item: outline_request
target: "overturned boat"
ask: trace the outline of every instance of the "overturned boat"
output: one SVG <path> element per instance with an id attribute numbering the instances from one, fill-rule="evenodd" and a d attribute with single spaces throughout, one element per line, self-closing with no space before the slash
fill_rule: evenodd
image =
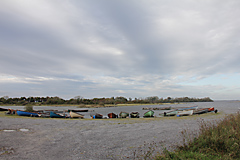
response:
<path id="1" fill-rule="evenodd" d="M 17 115 L 22 116 L 27 116 L 34 117 L 38 117 L 38 113 L 32 112 L 30 112 L 18 110 L 16 111 L 17 113 Z"/>
<path id="2" fill-rule="evenodd" d="M 129 113 L 125 112 L 120 112 L 119 115 L 120 118 L 125 118 L 129 117 Z"/>
<path id="3" fill-rule="evenodd" d="M 79 118 L 83 119 L 84 117 L 84 115 L 74 112 L 70 111 L 69 113 L 71 118 Z"/>
<path id="4" fill-rule="evenodd" d="M 139 112 L 131 112 L 130 115 L 131 118 L 139 118 L 139 114 L 140 116 Z"/>
<path id="5" fill-rule="evenodd" d="M 145 112 L 143 117 L 153 117 L 154 113 L 154 111 L 151 110 L 147 111 L 146 114 Z"/>

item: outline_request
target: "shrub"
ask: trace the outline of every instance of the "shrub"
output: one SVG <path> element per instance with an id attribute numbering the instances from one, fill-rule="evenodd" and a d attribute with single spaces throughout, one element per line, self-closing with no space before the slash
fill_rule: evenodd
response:
<path id="1" fill-rule="evenodd" d="M 33 108 L 34 107 L 30 104 L 28 104 L 24 107 L 25 109 L 25 111 L 32 112 L 30 111 L 34 111 Z"/>

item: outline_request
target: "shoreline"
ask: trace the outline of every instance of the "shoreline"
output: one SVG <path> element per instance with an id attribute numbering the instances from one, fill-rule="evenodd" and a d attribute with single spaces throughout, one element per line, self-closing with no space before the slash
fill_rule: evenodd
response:
<path id="1" fill-rule="evenodd" d="M 181 144 L 183 139 L 181 132 L 185 130 L 189 131 L 193 135 L 197 134 L 200 121 L 206 121 L 214 122 L 230 114 L 236 113 L 239 109 L 239 103 L 230 103 L 215 103 L 215 105 L 219 111 L 219 113 L 209 113 L 197 116 L 177 117 L 136 118 L 120 119 L 72 119 L 42 118 L 21 117 L 17 118 L 0 117 L 0 135 L 1 139 L 0 148 L 0 159 L 32 159 L 34 156 L 34 159 L 71 159 L 75 160 L 82 159 L 103 160 L 108 159 L 136 159 L 135 153 L 139 155 L 139 150 L 141 147 L 142 153 L 148 151 L 148 147 L 144 148 L 142 147 L 156 143 L 160 149 L 162 145 L 168 149 L 175 144 Z M 8 132 L 2 130 L 13 130 Z M 1 148 L 4 153 L 2 155 Z"/>

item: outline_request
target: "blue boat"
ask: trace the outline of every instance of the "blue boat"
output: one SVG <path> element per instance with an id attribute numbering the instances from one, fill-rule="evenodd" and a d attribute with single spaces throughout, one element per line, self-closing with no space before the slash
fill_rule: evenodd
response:
<path id="1" fill-rule="evenodd" d="M 20 116 L 25 116 L 38 117 L 38 114 L 37 113 L 24 111 L 17 110 L 17 114 Z"/>
<path id="2" fill-rule="evenodd" d="M 53 112 L 50 112 L 50 117 L 53 118 L 66 118 L 66 117 Z"/>

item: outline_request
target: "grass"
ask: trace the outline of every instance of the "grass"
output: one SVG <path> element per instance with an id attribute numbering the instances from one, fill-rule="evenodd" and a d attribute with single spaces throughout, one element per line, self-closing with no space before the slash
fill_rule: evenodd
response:
<path id="1" fill-rule="evenodd" d="M 183 139 L 183 144 L 178 146 L 173 152 L 166 149 L 164 149 L 162 153 L 153 159 L 160 160 L 171 159 L 175 160 L 188 159 L 216 159 L 240 159 L 240 114 L 238 113 L 234 115 L 232 114 L 227 116 L 221 120 L 211 122 L 207 122 L 201 121 L 200 124 L 200 129 L 199 133 L 197 137 L 191 137 L 187 131 L 182 131 Z"/>

